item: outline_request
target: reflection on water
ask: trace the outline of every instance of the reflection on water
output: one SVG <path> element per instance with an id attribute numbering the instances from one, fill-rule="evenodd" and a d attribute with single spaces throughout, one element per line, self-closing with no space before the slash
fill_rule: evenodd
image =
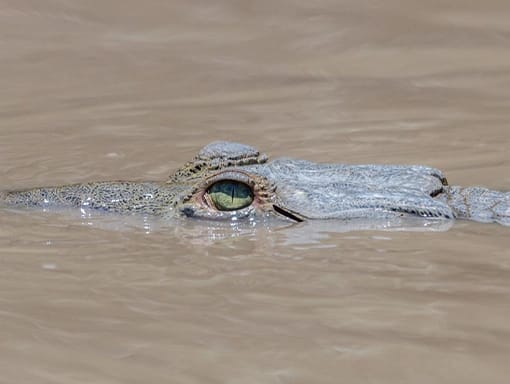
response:
<path id="1" fill-rule="evenodd" d="M 428 232 L 446 231 L 450 229 L 454 222 L 450 220 L 426 220 L 409 218 L 405 221 L 401 218 L 396 218 L 381 220 L 317 220 L 300 223 L 293 223 L 272 218 L 265 218 L 264 220 L 223 222 L 213 222 L 185 219 L 162 223 L 147 219 L 143 222 L 146 233 L 153 231 L 162 231 L 173 234 L 180 241 L 201 246 L 228 239 L 248 237 L 255 238 L 262 240 L 274 235 L 278 236 L 281 246 L 292 246 L 315 247 L 320 245 L 324 240 L 329 238 L 329 234 L 362 231 L 405 231 Z M 100 228 L 105 223 L 96 223 Z"/>
<path id="2" fill-rule="evenodd" d="M 483 185 L 498 190 L 510 190 L 509 130 L 510 112 L 510 5 L 501 0 L 433 2 L 388 0 L 384 2 L 330 1 L 185 2 L 51 1 L 19 0 L 0 6 L 0 71 L 0 190 L 98 180 L 162 180 L 210 141 L 224 139 L 250 144 L 270 154 L 327 162 L 421 164 L 441 168 L 453 185 Z M 51 213 L 5 210 L 0 213 L 0 367 L 2 383 L 137 383 L 142 382 L 211 383 L 507 383 L 510 336 L 510 263 L 508 227 L 467 222 L 433 221 L 405 222 L 406 231 L 393 230 L 403 223 L 325 221 L 292 225 L 271 222 L 211 224 L 186 221 L 162 222 L 147 218 L 122 218 L 69 212 Z"/>
<path id="3" fill-rule="evenodd" d="M 262 239 L 277 233 L 280 239 L 285 238 L 281 245 L 291 245 L 310 246 L 319 244 L 329 237 L 328 234 L 364 231 L 381 231 L 388 232 L 401 231 L 424 232 L 443 232 L 449 230 L 454 225 L 455 221 L 441 219 L 410 217 L 391 217 L 383 219 L 317 220 L 312 220 L 299 223 L 285 219 L 281 219 L 271 216 L 265 216 L 228 220 L 209 220 L 185 218 L 159 218 L 154 216 L 138 215 L 117 215 L 84 208 L 80 209 L 3 209 L 4 211 L 31 217 L 43 214 L 49 221 L 53 215 L 57 219 L 67 221 L 71 224 L 79 224 L 107 231 L 120 231 L 128 233 L 136 232 L 148 235 L 162 233 L 174 237 L 175 241 L 199 246 L 208 245 L 228 239 L 253 237 Z"/>

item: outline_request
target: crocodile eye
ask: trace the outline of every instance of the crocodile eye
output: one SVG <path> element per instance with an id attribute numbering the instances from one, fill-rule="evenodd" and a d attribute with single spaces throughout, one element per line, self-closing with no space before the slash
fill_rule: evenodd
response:
<path id="1" fill-rule="evenodd" d="M 252 203 L 254 198 L 252 190 L 249 186 L 244 183 L 232 180 L 224 180 L 215 183 L 208 188 L 207 193 L 216 208 L 221 211 L 229 211 L 238 210 L 247 207 Z"/>

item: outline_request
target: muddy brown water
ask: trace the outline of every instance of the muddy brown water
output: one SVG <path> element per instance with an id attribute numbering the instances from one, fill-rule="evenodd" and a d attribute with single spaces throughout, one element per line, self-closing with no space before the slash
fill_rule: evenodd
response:
<path id="1" fill-rule="evenodd" d="M 487 186 L 510 191 L 510 4 L 505 1 L 326 1 L 299 2 L 283 1 L 65 1 L 6 0 L 0 6 L 0 186 L 10 188 L 110 179 L 162 179 L 210 140 L 227 139 L 251 144 L 273 156 L 293 156 L 319 162 L 427 164 L 444 170 L 451 184 Z M 510 379 L 510 229 L 501 226 L 459 221 L 447 231 L 345 231 L 323 224 L 303 224 L 286 228 L 217 228 L 192 223 L 164 227 L 116 218 L 1 210 L 0 215 L 0 383 L 508 383 Z"/>

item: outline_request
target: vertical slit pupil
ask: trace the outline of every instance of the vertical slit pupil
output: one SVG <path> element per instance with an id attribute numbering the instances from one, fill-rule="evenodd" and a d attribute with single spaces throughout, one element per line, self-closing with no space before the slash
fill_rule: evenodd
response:
<path id="1" fill-rule="evenodd" d="M 253 202 L 254 196 L 252 188 L 246 184 L 241 182 L 229 180 L 223 180 L 215 183 L 208 188 L 207 192 L 214 206 L 219 210 L 237 210 L 248 206 Z"/>

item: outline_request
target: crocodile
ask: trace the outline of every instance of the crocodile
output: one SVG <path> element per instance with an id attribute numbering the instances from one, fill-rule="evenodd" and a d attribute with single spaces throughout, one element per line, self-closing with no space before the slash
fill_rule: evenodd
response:
<path id="1" fill-rule="evenodd" d="M 421 165 L 358 165 L 317 163 L 299 159 L 283 158 L 272 160 L 252 146 L 234 142 L 216 141 L 202 148 L 194 159 L 175 171 L 166 181 L 156 182 L 102 181 L 0 192 L 0 205 L 11 207 L 36 207 L 47 209 L 54 207 L 73 207 L 90 210 L 98 210 L 122 214 L 139 214 L 168 218 L 181 217 L 214 220 L 239 220 L 243 218 L 276 217 L 295 222 L 316 219 L 389 219 L 397 217 L 418 217 L 427 220 L 443 220 L 466 219 L 482 222 L 494 222 L 510 227 L 510 192 L 495 191 L 482 187 L 468 187 L 450 186 L 441 170 Z"/>

